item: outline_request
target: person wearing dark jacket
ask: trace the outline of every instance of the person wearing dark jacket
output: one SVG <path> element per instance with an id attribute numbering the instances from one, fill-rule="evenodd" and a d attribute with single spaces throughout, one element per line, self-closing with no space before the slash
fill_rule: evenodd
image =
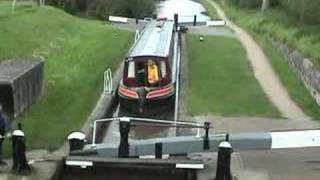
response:
<path id="1" fill-rule="evenodd" d="M 2 156 L 3 142 L 5 137 L 5 133 L 7 128 L 7 122 L 3 114 L 2 107 L 0 103 L 0 165 L 5 165 L 6 163 L 2 160 Z"/>

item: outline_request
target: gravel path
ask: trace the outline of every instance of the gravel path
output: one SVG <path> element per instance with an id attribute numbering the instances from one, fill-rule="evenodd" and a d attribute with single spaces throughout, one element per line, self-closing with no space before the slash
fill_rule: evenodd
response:
<path id="1" fill-rule="evenodd" d="M 261 48 L 253 39 L 248 33 L 228 19 L 222 9 L 214 2 L 210 0 L 207 0 L 216 10 L 220 18 L 225 19 L 227 26 L 231 28 L 235 33 L 239 39 L 246 49 L 248 56 L 248 58 L 254 70 L 254 74 L 264 91 L 267 95 L 271 101 L 278 109 L 284 117 L 291 119 L 298 120 L 311 120 L 297 105 L 290 97 L 288 93 L 285 88 L 280 81 L 277 75 L 270 64 L 268 59 Z"/>

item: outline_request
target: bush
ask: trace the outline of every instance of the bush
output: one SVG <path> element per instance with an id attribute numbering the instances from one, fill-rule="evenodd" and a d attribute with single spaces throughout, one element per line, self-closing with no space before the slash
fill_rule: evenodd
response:
<path id="1" fill-rule="evenodd" d="M 289 13 L 294 16 L 301 22 L 308 24 L 320 24 L 320 1 L 318 0 L 279 0 L 280 3 L 285 10 Z"/>
<path id="2" fill-rule="evenodd" d="M 281 4 L 282 8 L 286 10 L 286 12 L 293 16 L 299 21 L 306 24 L 320 24 L 320 0 L 269 0 L 270 6 L 277 6 L 275 5 Z M 242 8 L 246 8 L 251 9 L 256 8 L 260 8 L 262 4 L 263 0 L 227 0 L 228 2 L 236 5 Z"/>
<path id="3" fill-rule="evenodd" d="M 76 0 L 67 0 L 69 1 L 65 1 L 64 5 L 63 3 L 63 7 L 68 13 L 75 14 L 77 11 L 78 13 L 78 8 L 76 2 Z"/>
<path id="4" fill-rule="evenodd" d="M 256 8 L 260 8 L 262 4 L 263 0 L 230 0 L 228 1 L 242 8 L 247 8 L 251 9 Z M 269 0 L 270 6 L 274 6 L 278 5 L 278 0 Z"/>
<path id="5" fill-rule="evenodd" d="M 262 0 L 238 0 L 238 4 L 240 7 L 247 8 L 256 8 L 261 6 Z"/>
<path id="6" fill-rule="evenodd" d="M 104 20 L 107 16 L 112 15 L 142 18 L 146 16 L 151 16 L 154 12 L 156 0 L 47 0 L 47 4 L 62 8 L 68 12 L 74 14 L 85 14 L 96 17 Z"/>

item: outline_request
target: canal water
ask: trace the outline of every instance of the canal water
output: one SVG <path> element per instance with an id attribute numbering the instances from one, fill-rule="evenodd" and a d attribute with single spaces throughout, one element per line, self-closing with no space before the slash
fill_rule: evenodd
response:
<path id="1" fill-rule="evenodd" d="M 173 20 L 174 15 L 176 12 L 179 16 L 179 22 L 182 23 L 188 23 L 193 22 L 195 14 L 197 17 L 197 21 L 204 22 L 210 20 L 210 17 L 206 15 L 206 10 L 200 3 L 190 0 L 168 0 L 166 1 L 160 1 L 160 2 L 157 6 L 157 13 L 158 17 L 164 17 Z"/>

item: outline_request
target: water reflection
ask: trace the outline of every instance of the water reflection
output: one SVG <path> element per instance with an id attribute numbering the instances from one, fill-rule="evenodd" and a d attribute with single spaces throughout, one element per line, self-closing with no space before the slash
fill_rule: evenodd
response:
<path id="1" fill-rule="evenodd" d="M 185 23 L 186 22 L 193 22 L 193 18 L 195 14 L 197 17 L 197 21 L 201 21 L 201 22 L 209 20 L 211 18 L 204 14 L 206 11 L 204 7 L 199 3 L 195 2 L 191 0 L 167 0 L 165 1 L 161 1 L 158 5 L 157 11 L 158 17 L 165 17 L 169 19 L 173 20 L 174 15 L 176 12 L 179 16 L 179 22 Z"/>

